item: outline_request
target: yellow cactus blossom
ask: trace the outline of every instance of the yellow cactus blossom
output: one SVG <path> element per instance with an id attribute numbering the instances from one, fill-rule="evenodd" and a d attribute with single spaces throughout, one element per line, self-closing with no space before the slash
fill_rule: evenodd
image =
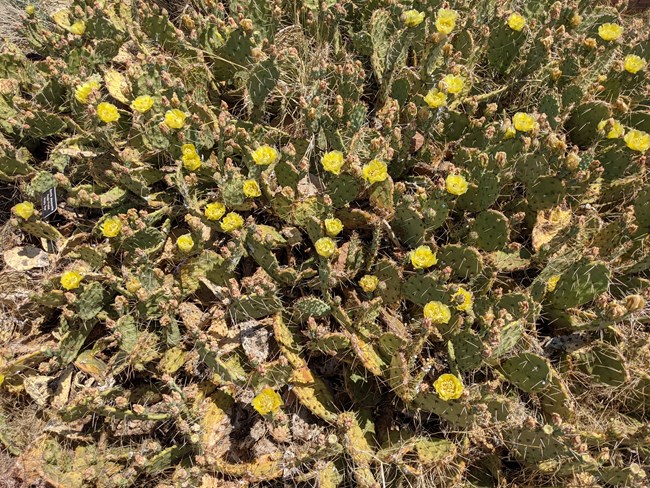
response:
<path id="1" fill-rule="evenodd" d="M 78 288 L 83 278 L 83 275 L 76 271 L 68 271 L 63 273 L 60 279 L 61 286 L 67 290 L 72 290 Z"/>
<path id="2" fill-rule="evenodd" d="M 516 134 L 516 130 L 514 127 L 510 126 L 505 130 L 504 134 L 504 138 L 505 140 L 514 138 Z"/>
<path id="3" fill-rule="evenodd" d="M 518 32 L 522 31 L 526 24 L 526 19 L 518 13 L 514 13 L 509 16 L 507 23 L 509 27 L 513 30 Z"/>
<path id="4" fill-rule="evenodd" d="M 181 146 L 181 151 L 182 155 L 187 155 L 196 154 L 197 152 L 194 144 L 190 143 L 186 143 Z"/>
<path id="5" fill-rule="evenodd" d="M 196 171 L 201 167 L 202 163 L 200 156 L 195 152 L 193 153 L 182 154 L 182 160 L 184 168 L 190 171 Z"/>
<path id="6" fill-rule="evenodd" d="M 336 244 L 334 240 L 328 237 L 324 237 L 317 240 L 314 245 L 317 253 L 321 256 L 327 258 L 331 257 L 337 250 Z"/>
<path id="7" fill-rule="evenodd" d="M 185 234 L 178 237 L 176 241 L 176 244 L 179 249 L 184 252 L 188 252 L 193 249 L 194 245 L 194 240 L 190 234 Z"/>
<path id="8" fill-rule="evenodd" d="M 448 193 L 458 196 L 465 194 L 468 190 L 468 183 L 466 179 L 461 175 L 455 175 L 451 174 L 446 177 L 445 184 L 446 189 Z"/>
<path id="9" fill-rule="evenodd" d="M 119 235 L 122 229 L 122 223 L 120 219 L 116 217 L 111 217 L 106 219 L 102 226 L 102 234 L 106 237 L 111 238 L 115 237 Z"/>
<path id="10" fill-rule="evenodd" d="M 105 123 L 110 123 L 115 122 L 120 119 L 120 115 L 116 106 L 108 102 L 101 102 L 97 107 L 97 115 L 100 120 Z"/>
<path id="11" fill-rule="evenodd" d="M 363 166 L 362 172 L 363 176 L 369 183 L 373 184 L 379 182 L 385 181 L 388 177 L 387 166 L 385 162 L 375 159 L 373 159 L 367 164 Z"/>
<path id="12" fill-rule="evenodd" d="M 625 131 L 624 126 L 617 120 L 613 120 L 611 127 L 609 131 L 606 136 L 609 139 L 619 138 L 623 136 Z M 606 126 L 608 121 L 604 120 L 598 124 L 598 130 L 603 130 Z"/>
<path id="13" fill-rule="evenodd" d="M 628 148 L 639 152 L 643 152 L 647 151 L 650 147 L 650 134 L 646 133 L 646 132 L 634 129 L 630 131 L 624 136 L 624 140 Z"/>
<path id="14" fill-rule="evenodd" d="M 637 55 L 631 54 L 625 57 L 624 62 L 624 69 L 631 74 L 635 74 L 645 68 L 647 64 L 646 60 Z"/>
<path id="15" fill-rule="evenodd" d="M 554 275 L 549 278 L 548 279 L 546 283 L 546 288 L 548 292 L 553 292 L 555 289 L 561 277 L 561 275 L 557 274 L 559 275 Z"/>
<path id="16" fill-rule="evenodd" d="M 447 94 L 437 89 L 430 89 L 424 99 L 424 100 L 430 108 L 434 109 L 442 107 L 447 105 Z"/>
<path id="17" fill-rule="evenodd" d="M 16 204 L 13 208 L 13 212 L 18 216 L 27 221 L 34 213 L 34 207 L 33 203 L 26 201 Z"/>
<path id="18" fill-rule="evenodd" d="M 471 292 L 462 287 L 460 287 L 457 292 L 452 295 L 452 300 L 457 304 L 456 309 L 461 311 L 465 311 L 469 310 L 472 306 L 473 302 L 473 297 Z"/>
<path id="19" fill-rule="evenodd" d="M 338 151 L 331 151 L 324 154 L 321 159 L 321 163 L 325 171 L 329 172 L 336 175 L 339 175 L 344 163 L 344 157 L 342 152 Z"/>
<path id="20" fill-rule="evenodd" d="M 253 198 L 261 196 L 261 190 L 257 181 L 253 179 L 248 179 L 243 184 L 243 191 L 246 197 Z"/>
<path id="21" fill-rule="evenodd" d="M 459 399 L 463 392 L 463 386 L 460 380 L 454 374 L 442 374 L 433 384 L 434 387 L 439 397 L 445 401 Z"/>
<path id="22" fill-rule="evenodd" d="M 186 114 L 182 111 L 178 109 L 174 109 L 166 111 L 164 121 L 167 126 L 172 129 L 180 129 L 184 127 L 185 122 L 186 118 Z"/>
<path id="23" fill-rule="evenodd" d="M 238 229 L 242 228 L 244 224 L 244 220 L 242 216 L 235 212 L 231 212 L 226 214 L 221 221 L 221 227 L 223 231 L 227 232 L 231 232 Z"/>
<path id="24" fill-rule="evenodd" d="M 274 413 L 278 411 L 283 404 L 282 399 L 279 394 L 270 388 L 265 388 L 252 400 L 251 404 L 256 411 L 262 415 L 266 415 L 270 413 Z"/>
<path id="25" fill-rule="evenodd" d="M 456 11 L 449 9 L 442 8 L 438 10 L 435 24 L 437 31 L 443 34 L 450 34 L 455 27 L 456 21 L 458 17 L 458 13 Z"/>
<path id="26" fill-rule="evenodd" d="M 266 145 L 261 146 L 251 153 L 252 158 L 256 165 L 266 166 L 271 164 L 275 162 L 278 158 L 279 154 L 277 150 L 273 147 Z"/>
<path id="27" fill-rule="evenodd" d="M 598 29 L 598 34 L 603 40 L 608 41 L 613 41 L 617 39 L 621 36 L 623 32 L 623 28 L 619 25 L 614 23 L 605 23 L 600 25 Z"/>
<path id="28" fill-rule="evenodd" d="M 68 28 L 69 33 L 70 32 L 76 35 L 83 35 L 86 29 L 86 25 L 84 21 L 83 20 L 79 20 L 75 22 Z"/>
<path id="29" fill-rule="evenodd" d="M 359 280 L 359 284 L 363 290 L 367 293 L 371 293 L 375 291 L 378 285 L 379 281 L 378 277 L 373 275 L 365 275 Z"/>
<path id="30" fill-rule="evenodd" d="M 35 8 L 33 4 L 29 4 L 25 6 L 25 11 L 28 16 L 33 16 L 35 12 Z"/>
<path id="31" fill-rule="evenodd" d="M 436 253 L 433 252 L 429 246 L 424 245 L 418 247 L 410 253 L 410 259 L 412 264 L 415 269 L 423 269 L 431 267 L 437 263 L 437 258 Z"/>
<path id="32" fill-rule="evenodd" d="M 329 218 L 324 220 L 324 223 L 327 235 L 331 237 L 335 237 L 336 236 L 343 231 L 344 227 L 340 219 L 336 218 Z"/>
<path id="33" fill-rule="evenodd" d="M 420 12 L 416 10 L 409 10 L 403 13 L 405 18 L 404 22 L 407 27 L 414 27 L 422 23 L 425 17 L 425 12 Z"/>
<path id="34" fill-rule="evenodd" d="M 74 95 L 76 100 L 81 103 L 84 104 L 88 103 L 89 95 L 95 90 L 99 90 L 101 86 L 99 82 L 94 80 L 92 80 L 81 84 L 76 87 Z"/>
<path id="35" fill-rule="evenodd" d="M 464 88 L 465 80 L 462 76 L 458 76 L 449 74 L 444 77 L 442 81 L 446 87 L 447 92 L 453 94 L 457 94 L 461 92 Z"/>
<path id="36" fill-rule="evenodd" d="M 141 287 L 142 289 L 142 285 L 140 281 L 137 277 L 131 277 L 126 281 L 125 286 L 126 290 L 130 293 L 136 293 Z"/>
<path id="37" fill-rule="evenodd" d="M 152 96 L 146 95 L 141 95 L 134 99 L 131 103 L 131 108 L 135 111 L 141 113 L 145 113 L 151 109 L 154 104 L 154 100 Z"/>
<path id="38" fill-rule="evenodd" d="M 424 317 L 430 320 L 434 324 L 446 324 L 450 321 L 451 317 L 451 312 L 449 307 L 441 302 L 437 301 L 431 301 L 426 304 L 423 309 Z"/>
<path id="39" fill-rule="evenodd" d="M 224 215 L 226 211 L 226 208 L 224 204 L 220 202 L 214 202 L 207 204 L 204 210 L 204 214 L 207 219 L 215 221 L 221 219 Z"/>
<path id="40" fill-rule="evenodd" d="M 523 112 L 517 112 L 513 117 L 513 123 L 516 130 L 522 132 L 530 132 L 538 127 L 538 123 L 533 116 Z"/>

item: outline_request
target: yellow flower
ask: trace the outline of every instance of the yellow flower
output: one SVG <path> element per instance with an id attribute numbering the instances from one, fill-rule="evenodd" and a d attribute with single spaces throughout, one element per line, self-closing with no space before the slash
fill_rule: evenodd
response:
<path id="1" fill-rule="evenodd" d="M 457 292 L 452 295 L 452 299 L 457 303 L 456 309 L 462 311 L 466 311 L 472 307 L 473 301 L 472 293 L 462 287 L 460 287 Z"/>
<path id="2" fill-rule="evenodd" d="M 460 76 L 457 76 L 449 74 L 443 78 L 443 83 L 445 84 L 448 93 L 456 94 L 460 93 L 463 89 L 464 85 L 464 78 Z"/>
<path id="3" fill-rule="evenodd" d="M 202 163 L 200 156 L 196 152 L 190 153 L 189 152 L 182 155 L 182 160 L 184 168 L 190 171 L 195 171 L 201 167 Z"/>
<path id="4" fill-rule="evenodd" d="M 63 273 L 60 279 L 60 282 L 63 288 L 67 290 L 72 290 L 78 288 L 83 278 L 81 274 L 75 271 L 68 271 Z"/>
<path id="5" fill-rule="evenodd" d="M 86 25 L 84 21 L 83 20 L 79 20 L 74 23 L 68 28 L 69 32 L 76 35 L 83 35 L 86 29 Z"/>
<path id="6" fill-rule="evenodd" d="M 461 175 L 455 175 L 451 174 L 446 177 L 445 183 L 447 192 L 457 196 L 462 195 L 468 191 L 468 183 L 465 178 Z"/>
<path id="7" fill-rule="evenodd" d="M 341 170 L 344 163 L 344 157 L 342 152 L 338 151 L 331 151 L 324 154 L 321 159 L 321 163 L 325 171 L 327 171 L 336 175 L 339 175 Z"/>
<path id="8" fill-rule="evenodd" d="M 344 228 L 343 224 L 340 219 L 336 218 L 328 218 L 330 219 L 325 219 L 324 223 L 327 235 L 331 237 L 337 236 Z"/>
<path id="9" fill-rule="evenodd" d="M 518 32 L 522 31 L 526 23 L 526 19 L 518 13 L 514 13 L 509 16 L 508 21 L 508 26 L 513 30 Z"/>
<path id="10" fill-rule="evenodd" d="M 265 166 L 269 165 L 273 163 L 277 160 L 279 155 L 277 150 L 273 147 L 266 145 L 261 146 L 251 153 L 251 155 L 255 163 L 255 164 Z"/>
<path id="11" fill-rule="evenodd" d="M 646 67 L 647 63 L 644 59 L 637 55 L 630 54 L 626 56 L 624 62 L 624 66 L 625 70 L 632 74 L 636 74 L 638 71 L 642 70 Z"/>
<path id="12" fill-rule="evenodd" d="M 173 109 L 166 112 L 164 121 L 166 125 L 170 128 L 175 129 L 180 129 L 184 126 L 186 118 L 186 114 L 182 111 L 178 109 Z"/>
<path id="13" fill-rule="evenodd" d="M 522 132 L 529 132 L 537 128 L 538 125 L 534 117 L 526 113 L 521 112 L 517 112 L 513 118 L 513 123 L 516 130 Z"/>
<path id="14" fill-rule="evenodd" d="M 516 133 L 516 131 L 514 127 L 511 126 L 507 128 L 504 133 L 504 139 L 511 139 L 515 137 Z"/>
<path id="15" fill-rule="evenodd" d="M 15 205 L 13 208 L 14 213 L 23 219 L 27 220 L 33 215 L 34 211 L 34 205 L 30 202 L 25 201 Z"/>
<path id="16" fill-rule="evenodd" d="M 332 256 L 336 252 L 337 248 L 336 244 L 333 239 L 328 237 L 324 237 L 319 239 L 315 242 L 315 248 L 318 254 L 323 257 L 328 258 Z"/>
<path id="17" fill-rule="evenodd" d="M 92 80 L 79 85 L 75 89 L 75 99 L 79 102 L 84 104 L 88 103 L 88 99 L 93 90 L 99 90 L 101 85 L 98 81 Z"/>
<path id="18" fill-rule="evenodd" d="M 221 227 L 224 232 L 231 232 L 244 226 L 244 220 L 242 216 L 235 212 L 229 212 L 221 221 Z"/>
<path id="19" fill-rule="evenodd" d="M 35 12 L 35 8 L 33 4 L 28 4 L 25 8 L 26 15 L 33 16 Z"/>
<path id="20" fill-rule="evenodd" d="M 434 388 L 441 399 L 445 401 L 457 399 L 463 394 L 463 386 L 460 380 L 454 374 L 442 374 L 433 384 Z"/>
<path id="21" fill-rule="evenodd" d="M 197 152 L 194 144 L 190 143 L 186 143 L 181 146 L 181 151 L 182 155 L 187 155 L 196 154 Z"/>
<path id="22" fill-rule="evenodd" d="M 262 415 L 266 415 L 278 411 L 283 404 L 282 399 L 279 394 L 270 388 L 265 388 L 252 400 L 251 404 L 256 411 Z"/>
<path id="23" fill-rule="evenodd" d="M 371 275 L 365 275 L 359 280 L 359 284 L 364 291 L 368 293 L 372 293 L 377 288 L 379 281 L 378 277 Z"/>
<path id="24" fill-rule="evenodd" d="M 209 220 L 215 221 L 221 219 L 225 213 L 226 209 L 225 205 L 219 202 L 213 202 L 206 205 L 204 212 L 205 217 Z"/>
<path id="25" fill-rule="evenodd" d="M 153 106 L 154 100 L 151 96 L 147 95 L 142 95 L 133 100 L 131 104 L 131 108 L 136 111 L 141 113 L 145 113 L 150 110 Z"/>
<path id="26" fill-rule="evenodd" d="M 635 129 L 630 131 L 624 136 L 624 140 L 628 148 L 639 152 L 643 152 L 647 151 L 650 147 L 650 134 Z"/>
<path id="27" fill-rule="evenodd" d="M 455 27 L 456 19 L 457 21 L 458 16 L 457 12 L 453 10 L 441 8 L 437 13 L 437 16 L 435 24 L 436 28 L 440 33 L 444 34 L 448 34 L 452 32 Z"/>
<path id="28" fill-rule="evenodd" d="M 189 234 L 185 234 L 178 237 L 176 242 L 177 246 L 181 251 L 186 252 L 191 251 L 194 246 L 194 242 L 192 236 Z"/>
<path id="29" fill-rule="evenodd" d="M 611 128 L 607 134 L 606 137 L 609 139 L 619 138 L 624 135 L 625 130 L 623 125 L 617 120 L 613 120 L 611 124 Z M 607 124 L 607 120 L 603 120 L 598 125 L 598 129 L 603 130 Z"/>
<path id="30" fill-rule="evenodd" d="M 101 121 L 105 123 L 110 123 L 115 122 L 121 118 L 116 106 L 108 102 L 103 102 L 97 105 L 97 113 L 98 117 Z"/>
<path id="31" fill-rule="evenodd" d="M 546 288 L 548 292 L 553 292 L 555 289 L 561 277 L 561 275 L 554 275 L 549 278 L 548 279 L 546 283 Z"/>
<path id="32" fill-rule="evenodd" d="M 118 236 L 120 233 L 122 228 L 122 224 L 121 220 L 117 217 L 110 217 L 105 220 L 102 226 L 102 233 L 105 237 L 112 238 Z"/>
<path id="33" fill-rule="evenodd" d="M 414 250 L 410 254 L 410 259 L 412 264 L 415 269 L 423 269 L 431 267 L 437 263 L 437 258 L 436 253 L 433 252 L 429 246 L 420 246 Z"/>
<path id="34" fill-rule="evenodd" d="M 420 12 L 416 10 L 409 10 L 404 12 L 405 20 L 405 25 L 408 27 L 414 27 L 422 23 L 425 17 L 425 12 Z"/>
<path id="35" fill-rule="evenodd" d="M 243 184 L 243 191 L 246 197 L 253 198 L 261 196 L 261 190 L 256 180 L 252 179 L 248 179 Z"/>
<path id="36" fill-rule="evenodd" d="M 617 39 L 621 36 L 623 32 L 623 28 L 619 25 L 614 23 L 605 23 L 600 25 L 598 29 L 598 33 L 601 38 L 606 41 L 612 41 Z"/>
<path id="37" fill-rule="evenodd" d="M 131 277 L 126 281 L 125 286 L 126 290 L 130 293 L 136 293 L 142 286 L 142 285 L 140 281 L 137 277 Z"/>
<path id="38" fill-rule="evenodd" d="M 439 108 L 445 106 L 447 103 L 447 97 L 446 93 L 442 92 L 437 89 L 430 89 L 424 99 L 424 100 L 431 109 Z"/>
<path id="39" fill-rule="evenodd" d="M 448 306 L 438 301 L 431 301 L 426 304 L 423 309 L 424 317 L 431 320 L 435 324 L 447 324 L 451 318 L 451 312 Z"/>
<path id="40" fill-rule="evenodd" d="M 387 165 L 382 161 L 375 159 L 373 159 L 370 163 L 364 166 L 362 170 L 363 177 L 372 184 L 379 182 L 385 181 L 388 175 L 387 170 Z"/>

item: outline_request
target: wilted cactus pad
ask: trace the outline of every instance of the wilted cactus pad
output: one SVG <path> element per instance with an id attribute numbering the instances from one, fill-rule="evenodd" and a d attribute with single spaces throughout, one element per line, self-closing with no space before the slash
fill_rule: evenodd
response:
<path id="1" fill-rule="evenodd" d="M 0 485 L 73 488 L 180 487 L 393 487 L 648 487 L 650 460 L 650 185 L 647 172 L 650 143 L 650 22 L 642 1 L 345 0 L 0 0 L 0 203 Z"/>

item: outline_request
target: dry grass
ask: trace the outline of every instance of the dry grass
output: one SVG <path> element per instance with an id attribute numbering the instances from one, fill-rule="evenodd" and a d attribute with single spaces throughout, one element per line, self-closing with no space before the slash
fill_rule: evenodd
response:
<path id="1" fill-rule="evenodd" d="M 25 7 L 30 4 L 35 6 L 36 11 L 36 15 L 46 17 L 70 4 L 71 0 L 0 0 L 0 38 L 8 40 L 22 46 L 26 44 L 22 27 L 22 20 L 26 16 L 25 11 Z"/>

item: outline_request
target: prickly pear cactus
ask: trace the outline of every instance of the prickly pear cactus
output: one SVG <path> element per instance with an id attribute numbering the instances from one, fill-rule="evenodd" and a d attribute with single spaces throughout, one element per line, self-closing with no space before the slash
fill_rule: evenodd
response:
<path id="1" fill-rule="evenodd" d="M 107 0 L 9 1 L 2 7 L 0 63 L 0 209 L 3 259 L 0 263 L 0 445 L 15 467 L 7 473 L 9 485 L 82 487 L 179 486 L 460 487 L 497 486 L 646 486 L 650 463 L 649 414 L 650 185 L 648 181 L 650 26 L 643 2 L 563 0 L 554 2 L 294 0 Z"/>

